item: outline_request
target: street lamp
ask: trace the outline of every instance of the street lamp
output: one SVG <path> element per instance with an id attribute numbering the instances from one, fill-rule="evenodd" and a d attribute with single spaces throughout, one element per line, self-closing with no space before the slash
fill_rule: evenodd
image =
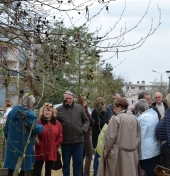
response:
<path id="1" fill-rule="evenodd" d="M 168 93 L 170 93 L 170 71 L 166 71 L 167 74 L 169 79 L 169 84 Z"/>
<path id="2" fill-rule="evenodd" d="M 166 72 L 161 73 L 163 72 L 159 72 L 155 70 L 152 70 L 152 72 L 155 72 L 160 74 L 160 93 L 162 90 L 162 80 L 163 74 Z"/>

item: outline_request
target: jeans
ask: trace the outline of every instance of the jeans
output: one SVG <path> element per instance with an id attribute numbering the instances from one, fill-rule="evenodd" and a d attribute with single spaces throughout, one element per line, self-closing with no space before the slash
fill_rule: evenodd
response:
<path id="1" fill-rule="evenodd" d="M 94 175 L 97 175 L 98 168 L 100 155 L 96 152 L 95 153 L 93 167 L 94 171 Z"/>
<path id="2" fill-rule="evenodd" d="M 83 176 L 90 176 L 90 169 L 92 157 L 92 146 L 91 139 L 90 138 L 86 138 L 85 140 L 84 138 L 84 148 L 85 158 L 86 156 L 85 161 L 84 172 Z"/>
<path id="3" fill-rule="evenodd" d="M 41 161 L 36 161 L 34 164 L 34 169 L 33 176 L 41 176 L 41 172 L 44 161 L 39 160 Z M 45 176 L 51 176 L 51 171 L 53 164 L 54 161 L 45 161 Z"/>
<path id="4" fill-rule="evenodd" d="M 63 144 L 61 145 L 62 151 L 63 169 L 62 167 L 63 176 L 70 176 L 70 162 L 72 156 L 73 164 L 73 175 L 76 176 L 81 176 L 82 165 L 83 157 L 83 143 L 76 143 L 72 144 Z"/>

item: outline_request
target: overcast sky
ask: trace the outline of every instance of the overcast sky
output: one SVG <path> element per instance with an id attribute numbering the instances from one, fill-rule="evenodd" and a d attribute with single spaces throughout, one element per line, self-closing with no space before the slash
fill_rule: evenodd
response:
<path id="1" fill-rule="evenodd" d="M 155 33 L 148 38 L 145 43 L 141 47 L 136 50 L 123 53 L 120 53 L 118 59 L 116 58 L 108 60 L 107 62 L 111 63 L 113 67 L 115 66 L 125 59 L 127 60 L 121 64 L 114 69 L 114 73 L 117 75 L 122 75 L 126 81 L 134 83 L 138 81 L 144 81 L 147 83 L 154 81 L 154 79 L 160 80 L 160 75 L 162 74 L 163 81 L 168 82 L 168 78 L 166 73 L 163 72 L 170 70 L 170 43 L 169 45 L 170 37 L 170 0 L 152 0 L 147 14 L 142 22 L 136 29 L 129 33 L 126 39 L 126 43 L 132 43 L 134 40 L 146 36 L 150 28 L 151 22 L 152 17 L 153 19 L 153 28 L 156 27 L 159 22 L 159 12 L 157 4 L 161 10 L 161 24 Z M 122 24 L 123 28 L 125 21 L 127 28 L 131 28 L 138 22 L 145 12 L 149 1 L 147 0 L 127 0 L 126 5 L 126 9 L 121 22 L 117 27 L 119 31 Z M 106 10 L 96 19 L 96 23 L 90 26 L 92 31 L 94 27 L 102 22 L 104 27 L 107 28 L 118 19 L 124 6 L 124 0 L 120 0 L 112 4 L 112 6 L 109 6 L 109 14 Z M 109 54 L 105 54 L 103 57 L 105 59 L 109 58 Z M 152 72 L 152 70 L 156 70 L 158 72 Z M 98 7 L 96 6 L 93 11 Z"/>
<path id="2" fill-rule="evenodd" d="M 135 83 L 138 81 L 145 81 L 148 85 L 156 79 L 159 81 L 162 74 L 163 81 L 168 82 L 168 78 L 166 73 L 163 72 L 170 70 L 170 43 L 169 45 L 170 37 L 170 0 L 125 0 L 117 0 L 108 5 L 110 11 L 104 10 L 92 20 L 89 26 L 89 31 L 94 32 L 102 26 L 98 36 L 103 36 L 107 30 L 111 27 L 113 27 L 120 17 L 121 13 L 125 6 L 126 1 L 126 7 L 124 13 L 120 22 L 116 26 L 114 30 L 109 35 L 109 37 L 113 37 L 117 36 L 120 32 L 120 28 L 125 28 L 125 22 L 127 30 L 132 28 L 139 22 L 141 18 L 145 13 L 147 8 L 150 1 L 150 5 L 147 14 L 137 28 L 136 28 L 127 34 L 124 41 L 127 44 L 132 44 L 136 42 L 145 37 L 148 33 L 152 23 L 152 29 L 156 28 L 159 23 L 160 14 L 158 9 L 158 5 L 161 11 L 161 24 L 154 34 L 148 37 L 145 43 L 139 48 L 135 50 L 118 54 L 118 60 L 117 57 L 107 60 L 111 55 L 112 57 L 113 53 L 104 53 L 101 60 L 105 60 L 109 63 L 111 63 L 114 68 L 113 72 L 117 75 L 121 75 L 125 80 L 125 81 Z M 103 5 L 99 4 L 96 0 L 96 3 L 89 8 L 89 17 L 91 17 L 99 11 Z M 73 12 L 69 12 L 69 16 L 75 21 L 83 14 L 79 15 L 76 10 Z M 67 15 L 64 18 L 64 22 L 67 27 L 69 27 L 69 19 L 66 19 Z M 84 21 L 82 17 L 81 20 L 76 23 L 76 25 L 83 24 Z M 158 71 L 153 73 L 152 70 Z M 103 44 L 106 45 L 107 41 Z M 124 62 L 120 64 L 123 60 Z M 112 43 L 113 41 L 108 42 Z M 116 65 L 121 64 L 118 66 Z M 77 2 L 80 3 L 80 1 Z"/>

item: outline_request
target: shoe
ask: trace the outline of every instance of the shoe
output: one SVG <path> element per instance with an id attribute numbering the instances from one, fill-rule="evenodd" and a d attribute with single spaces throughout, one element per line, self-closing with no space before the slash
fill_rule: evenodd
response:
<path id="1" fill-rule="evenodd" d="M 97 176 L 97 174 L 92 175 L 95 176 Z"/>

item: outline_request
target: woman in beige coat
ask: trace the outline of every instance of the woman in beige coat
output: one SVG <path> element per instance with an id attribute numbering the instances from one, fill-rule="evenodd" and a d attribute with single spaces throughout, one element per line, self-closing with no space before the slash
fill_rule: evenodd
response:
<path id="1" fill-rule="evenodd" d="M 138 121 L 136 117 L 132 114 L 130 110 L 127 110 L 128 106 L 128 101 L 124 98 L 119 98 L 115 104 L 114 109 L 115 115 L 110 119 L 107 131 L 106 130 L 106 135 L 103 153 L 100 160 L 98 172 L 97 176 L 137 176 L 138 174 L 138 165 L 140 149 L 140 138 L 141 140 L 140 126 Z"/>

